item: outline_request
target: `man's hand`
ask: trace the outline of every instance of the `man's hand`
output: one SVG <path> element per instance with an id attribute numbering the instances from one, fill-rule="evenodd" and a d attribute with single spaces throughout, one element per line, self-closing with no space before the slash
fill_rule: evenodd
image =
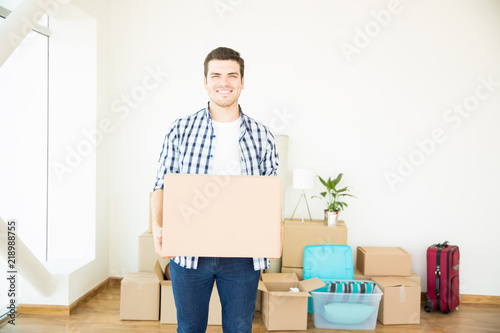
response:
<path id="1" fill-rule="evenodd" d="M 163 224 L 162 220 L 163 210 L 163 189 L 158 189 L 153 192 L 151 199 L 151 207 L 153 223 L 152 230 L 153 228 L 153 236 L 155 251 L 160 257 L 165 258 L 173 258 L 172 256 L 166 257 L 162 257 L 162 242 Z"/>
<path id="2" fill-rule="evenodd" d="M 154 244 L 155 248 L 155 252 L 163 259 L 168 259 L 176 257 L 174 256 L 165 256 L 167 257 L 162 256 L 162 229 L 160 228 L 156 228 L 156 229 L 153 233 Z"/>

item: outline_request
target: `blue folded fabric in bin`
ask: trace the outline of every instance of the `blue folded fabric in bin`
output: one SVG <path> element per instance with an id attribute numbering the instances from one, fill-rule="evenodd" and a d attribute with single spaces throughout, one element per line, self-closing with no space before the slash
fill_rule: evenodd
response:
<path id="1" fill-rule="evenodd" d="M 375 286 L 375 282 L 365 281 L 333 281 L 328 283 L 328 292 L 339 293 L 352 293 L 369 294 L 373 293 Z"/>
<path id="2" fill-rule="evenodd" d="M 324 306 L 323 318 L 330 322 L 340 324 L 358 324 L 364 322 L 374 311 L 375 307 L 370 305 L 364 304 L 335 303 L 331 303 Z"/>

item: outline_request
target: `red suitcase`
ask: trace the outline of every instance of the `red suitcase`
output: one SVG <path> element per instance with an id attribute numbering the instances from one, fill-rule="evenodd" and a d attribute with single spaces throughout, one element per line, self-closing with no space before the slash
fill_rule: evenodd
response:
<path id="1" fill-rule="evenodd" d="M 460 301 L 459 292 L 459 246 L 449 245 L 447 241 L 442 244 L 434 244 L 427 249 L 427 291 L 426 304 L 424 308 L 427 312 L 434 310 L 446 313 L 450 312 L 458 306 Z"/>

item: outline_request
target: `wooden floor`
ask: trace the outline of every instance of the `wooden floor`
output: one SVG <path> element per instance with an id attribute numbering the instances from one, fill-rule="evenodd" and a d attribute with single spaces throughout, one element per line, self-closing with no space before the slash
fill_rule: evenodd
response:
<path id="1" fill-rule="evenodd" d="M 120 321 L 119 317 L 120 295 L 120 285 L 115 283 L 102 290 L 92 299 L 78 308 L 71 316 L 41 315 L 20 315 L 15 319 L 16 326 L 8 324 L 0 328 L 0 332 L 23 332 L 36 333 L 83 332 L 88 333 L 103 332 L 176 332 L 176 325 L 163 325 L 156 321 L 152 322 L 142 321 Z M 382 333 L 446 332 L 455 333 L 487 333 L 500 332 L 500 305 L 482 304 L 461 304 L 459 309 L 449 314 L 421 312 L 421 325 L 401 325 L 383 326 L 378 321 L 375 332 Z M 315 328 L 312 317 L 309 317 L 308 332 L 370 332 L 364 331 L 319 330 Z M 253 326 L 253 332 L 267 332 L 257 311 Z M 207 332 L 222 332 L 221 326 L 209 326 Z"/>

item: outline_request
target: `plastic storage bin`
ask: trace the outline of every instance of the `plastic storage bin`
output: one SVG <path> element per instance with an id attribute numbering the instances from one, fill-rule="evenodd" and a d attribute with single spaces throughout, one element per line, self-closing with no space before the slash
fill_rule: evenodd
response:
<path id="1" fill-rule="evenodd" d="M 316 328 L 355 330 L 374 330 L 376 326 L 380 302 L 383 292 L 376 286 L 371 294 L 351 293 L 343 293 L 321 292 L 315 291 L 311 292 L 314 306 L 314 323 Z"/>

